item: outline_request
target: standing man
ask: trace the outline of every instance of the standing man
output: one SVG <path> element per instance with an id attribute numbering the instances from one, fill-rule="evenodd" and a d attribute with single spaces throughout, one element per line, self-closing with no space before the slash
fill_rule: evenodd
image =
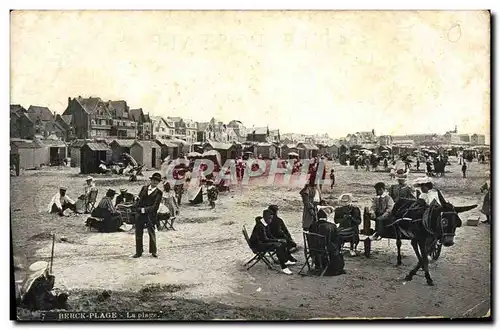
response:
<path id="1" fill-rule="evenodd" d="M 147 228 L 149 239 L 149 251 L 153 257 L 157 258 L 157 251 L 155 229 L 155 225 L 157 222 L 157 212 L 162 200 L 162 191 L 159 190 L 157 186 L 161 181 L 161 174 L 157 172 L 150 177 L 150 184 L 146 186 L 143 186 L 139 194 L 137 204 L 136 202 L 137 216 L 135 228 L 136 250 L 136 254 L 132 257 L 136 258 L 141 257 L 143 252 L 143 238 L 144 228 Z"/>
<path id="2" fill-rule="evenodd" d="M 467 167 L 466 162 L 464 162 L 461 169 L 462 169 L 463 177 L 464 178 L 466 178 Z"/>

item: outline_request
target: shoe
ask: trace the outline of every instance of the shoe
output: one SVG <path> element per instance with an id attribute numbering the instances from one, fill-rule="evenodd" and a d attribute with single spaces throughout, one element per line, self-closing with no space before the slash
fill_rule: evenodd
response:
<path id="1" fill-rule="evenodd" d="M 296 263 L 297 262 L 297 258 L 296 260 L 293 256 L 290 256 L 289 259 L 289 261 Z"/>
<path id="2" fill-rule="evenodd" d="M 350 256 L 354 257 L 355 256 L 357 255 L 356 252 L 357 251 L 350 250 Z"/>
<path id="3" fill-rule="evenodd" d="M 488 220 L 484 220 L 486 221 L 480 221 L 485 224 L 490 224 L 490 221 Z"/>
<path id="4" fill-rule="evenodd" d="M 138 258 L 142 256 L 142 254 L 136 254 L 131 257 L 133 258 Z"/>
<path id="5" fill-rule="evenodd" d="M 293 273 L 287 268 L 285 268 L 281 270 L 284 274 L 288 275 L 292 275 Z"/>
<path id="6" fill-rule="evenodd" d="M 156 253 L 152 253 L 152 255 L 154 258 L 158 258 L 157 254 Z"/>
<path id="7" fill-rule="evenodd" d="M 285 262 L 285 265 L 290 266 L 296 265 L 296 261 L 292 261 L 288 260 L 290 261 Z"/>

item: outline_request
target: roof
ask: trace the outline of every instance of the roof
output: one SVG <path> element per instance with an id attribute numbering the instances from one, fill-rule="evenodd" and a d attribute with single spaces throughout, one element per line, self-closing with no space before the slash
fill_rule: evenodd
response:
<path id="1" fill-rule="evenodd" d="M 85 98 L 77 97 L 79 98 L 75 98 L 75 99 L 82 107 L 86 112 L 91 113 L 95 110 L 99 102 L 102 102 L 102 99 L 98 97 L 93 97 Z"/>
<path id="2" fill-rule="evenodd" d="M 291 149 L 295 148 L 298 146 L 295 144 L 285 144 L 284 147 Z"/>
<path id="3" fill-rule="evenodd" d="M 111 106 L 110 109 L 114 110 L 114 113 L 117 118 L 125 118 L 124 115 L 127 111 L 128 106 L 127 105 L 126 101 L 122 100 L 117 100 L 119 101 L 110 101 L 108 102 L 108 106 Z"/>
<path id="4" fill-rule="evenodd" d="M 11 140 L 10 143 L 11 147 L 15 147 L 19 149 L 29 149 L 40 148 L 42 147 L 38 142 L 29 140 Z"/>
<path id="5" fill-rule="evenodd" d="M 316 145 L 312 144 L 303 143 L 299 143 L 298 142 L 297 147 L 299 147 L 299 145 L 303 146 L 304 149 L 311 150 L 319 150 L 319 149 Z"/>
<path id="6" fill-rule="evenodd" d="M 88 142 L 89 141 L 81 140 L 77 140 L 73 141 L 70 145 L 70 147 L 75 148 L 80 148 Z"/>
<path id="7" fill-rule="evenodd" d="M 52 113 L 47 107 L 37 106 L 30 105 L 30 106 L 27 111 L 28 115 L 31 120 L 35 121 L 38 119 L 42 121 L 50 121 L 54 119 L 54 115 Z"/>
<path id="8" fill-rule="evenodd" d="M 214 142 L 209 142 L 204 145 L 209 145 L 214 149 L 229 150 L 232 146 L 233 148 L 233 144 L 226 143 Z"/>
<path id="9" fill-rule="evenodd" d="M 178 122 L 182 120 L 182 118 L 180 117 L 167 117 L 168 122 L 169 121 Z"/>
<path id="10" fill-rule="evenodd" d="M 144 121 L 146 122 L 150 122 L 150 118 L 149 114 L 144 114 Z"/>
<path id="11" fill-rule="evenodd" d="M 258 147 L 266 147 L 275 146 L 271 143 L 262 142 L 260 143 L 254 144 Z"/>
<path id="12" fill-rule="evenodd" d="M 169 140 L 163 139 L 156 139 L 157 143 L 163 146 L 170 147 L 170 148 L 174 148 L 178 147 L 178 145 L 174 143 Z"/>
<path id="13" fill-rule="evenodd" d="M 140 109 L 131 109 L 129 112 L 130 118 L 134 120 L 135 121 L 139 122 L 140 120 L 141 115 L 144 116 L 142 108 L 138 108 Z"/>
<path id="14" fill-rule="evenodd" d="M 61 118 L 66 124 L 71 125 L 72 120 L 73 116 L 74 115 L 62 115 L 60 116 Z"/>
<path id="15" fill-rule="evenodd" d="M 154 148 L 159 147 L 159 145 L 158 143 L 154 141 L 142 140 L 135 140 L 133 144 L 132 145 L 138 144 L 139 145 L 143 147 Z"/>
<path id="16" fill-rule="evenodd" d="M 208 122 L 201 122 L 197 123 L 197 130 L 200 131 L 205 131 L 208 127 L 211 124 Z"/>
<path id="17" fill-rule="evenodd" d="M 92 151 L 108 151 L 110 150 L 108 146 L 105 143 L 101 142 L 88 142 L 83 145 L 87 145 Z"/>
<path id="18" fill-rule="evenodd" d="M 40 142 L 42 146 L 53 147 L 58 147 L 62 148 L 67 146 L 65 142 L 58 140 L 44 139 L 46 140 L 41 140 Z"/>
<path id="19" fill-rule="evenodd" d="M 21 113 L 25 113 L 26 111 L 26 109 L 20 105 L 18 104 L 11 104 L 10 107 L 10 111 L 11 113 L 15 113 L 20 115 Z"/>
<path id="20" fill-rule="evenodd" d="M 131 139 L 115 139 L 110 143 L 116 143 L 118 146 L 123 147 L 127 147 L 127 148 L 131 147 L 135 140 Z"/>
<path id="21" fill-rule="evenodd" d="M 414 140 L 396 140 L 392 142 L 393 145 L 408 144 L 414 144 Z"/>
<path id="22" fill-rule="evenodd" d="M 375 149 L 379 147 L 375 144 L 362 144 L 361 147 L 363 149 Z"/>

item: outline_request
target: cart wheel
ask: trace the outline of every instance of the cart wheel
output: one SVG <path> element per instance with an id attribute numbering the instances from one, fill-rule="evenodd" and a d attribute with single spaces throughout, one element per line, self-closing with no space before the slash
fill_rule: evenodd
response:
<path id="1" fill-rule="evenodd" d="M 366 258 L 369 258 L 371 253 L 371 242 L 370 238 L 366 238 L 364 241 L 364 254 Z"/>

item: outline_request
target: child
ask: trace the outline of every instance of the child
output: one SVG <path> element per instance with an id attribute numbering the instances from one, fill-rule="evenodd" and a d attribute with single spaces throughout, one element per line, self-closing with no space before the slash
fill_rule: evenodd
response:
<path id="1" fill-rule="evenodd" d="M 218 191 L 216 186 L 213 185 L 213 181 L 211 180 L 207 180 L 206 185 L 207 183 L 207 198 L 211 207 L 211 209 L 214 209 L 215 207 L 215 203 L 217 199 L 218 195 Z"/>
<path id="2" fill-rule="evenodd" d="M 335 177 L 334 170 L 332 167 L 330 174 L 331 185 L 331 189 L 332 191 L 335 183 Z"/>
<path id="3" fill-rule="evenodd" d="M 464 160 L 462 167 L 463 178 L 466 178 L 466 174 L 467 168 L 466 162 Z"/>

